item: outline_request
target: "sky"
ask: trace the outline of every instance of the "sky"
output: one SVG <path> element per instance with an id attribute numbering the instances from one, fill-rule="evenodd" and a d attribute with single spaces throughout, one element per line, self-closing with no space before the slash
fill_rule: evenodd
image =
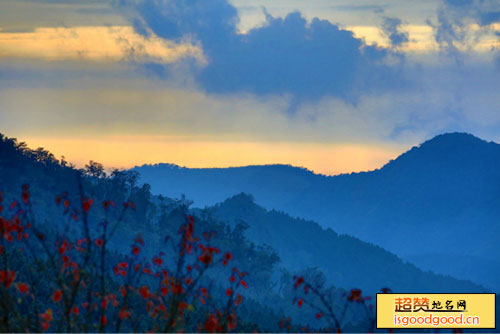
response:
<path id="1" fill-rule="evenodd" d="M 128 168 L 146 163 L 171 163 L 191 167 L 220 167 L 280 163 L 302 166 L 324 175 L 371 170 L 380 167 L 411 147 L 444 132 L 468 132 L 486 140 L 500 141 L 500 2 L 493 0 L 425 0 L 419 1 L 375 0 L 148 0 L 0 0 L 0 132 L 25 142 L 32 148 L 43 147 L 81 167 L 90 160 L 101 162 L 108 168 Z"/>

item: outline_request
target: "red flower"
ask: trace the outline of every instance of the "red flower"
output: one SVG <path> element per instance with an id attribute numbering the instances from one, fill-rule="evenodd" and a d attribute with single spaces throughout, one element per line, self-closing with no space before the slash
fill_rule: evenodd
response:
<path id="1" fill-rule="evenodd" d="M 216 254 L 220 253 L 220 250 L 218 248 L 209 246 L 209 247 L 206 248 L 209 252 L 214 253 L 218 253 Z"/>
<path id="2" fill-rule="evenodd" d="M 165 313 L 166 311 L 167 313 L 167 309 L 165 305 L 163 304 L 161 304 L 157 306 L 157 309 Z M 180 309 L 183 306 L 185 306 L 181 303 L 179 306 Z M 187 308 L 187 303 L 186 306 Z"/>
<path id="3" fill-rule="evenodd" d="M 189 305 L 184 301 L 183 301 L 179 303 L 179 308 L 180 312 L 183 312 Z"/>
<path id="4" fill-rule="evenodd" d="M 299 299 L 297 303 L 298 307 L 302 307 L 303 303 L 303 299 Z"/>
<path id="5" fill-rule="evenodd" d="M 22 195 L 22 199 L 25 204 L 27 204 L 29 200 L 30 195 L 28 191 L 26 190 L 27 191 L 23 191 Z"/>
<path id="6" fill-rule="evenodd" d="M 230 282 L 233 283 L 236 281 L 236 280 L 235 276 L 231 276 L 229 279 Z"/>
<path id="7" fill-rule="evenodd" d="M 9 288 L 16 278 L 16 276 L 17 276 L 15 272 L 10 270 L 4 271 L 6 270 L 1 270 L 0 273 L 0 283 L 3 283 L 7 289 L 8 288 Z"/>
<path id="8" fill-rule="evenodd" d="M 93 204 L 93 199 L 86 199 L 88 200 L 84 200 L 82 204 L 82 208 L 85 213 L 89 212 L 90 209 Z"/>
<path id="9" fill-rule="evenodd" d="M 315 317 L 317 318 L 315 319 L 321 319 L 322 318 L 322 314 L 321 313 L 317 313 Z"/>
<path id="10" fill-rule="evenodd" d="M 65 208 L 68 208 L 70 204 L 70 201 L 66 199 L 63 204 Z"/>
<path id="11" fill-rule="evenodd" d="M 362 302 L 363 300 L 362 294 L 361 290 L 357 289 L 352 289 L 350 294 L 348 298 L 349 302 L 350 301 Z"/>
<path id="12" fill-rule="evenodd" d="M 53 321 L 52 311 L 51 309 L 47 309 L 44 313 L 40 314 L 40 317 L 47 322 Z"/>
<path id="13" fill-rule="evenodd" d="M 139 254 L 140 250 L 140 248 L 136 246 L 135 245 L 132 249 L 132 253 L 136 256 Z"/>
<path id="14" fill-rule="evenodd" d="M 80 246 L 84 243 L 89 241 L 86 239 L 88 238 L 83 238 L 85 239 L 81 239 L 77 241 L 77 245 Z"/>
<path id="15" fill-rule="evenodd" d="M 234 302 L 234 305 L 237 306 L 241 304 L 243 300 L 243 297 L 239 294 L 238 293 Z"/>
<path id="16" fill-rule="evenodd" d="M 187 278 L 185 281 L 186 285 L 190 285 L 192 282 L 192 278 Z"/>
<path id="17" fill-rule="evenodd" d="M 120 291 L 123 297 L 125 297 L 127 293 L 127 291 L 125 287 L 123 286 L 121 286 L 120 289 Z"/>
<path id="18" fill-rule="evenodd" d="M 295 284 L 294 282 L 294 287 L 295 289 L 299 287 L 304 281 L 303 277 L 296 277 Z"/>
<path id="19" fill-rule="evenodd" d="M 157 265 L 157 266 L 161 266 L 163 261 L 160 257 L 154 257 L 153 259 L 153 263 Z"/>
<path id="20" fill-rule="evenodd" d="M 143 239 L 140 235 L 136 237 L 134 241 L 142 246 L 146 245 L 145 244 Z"/>
<path id="21" fill-rule="evenodd" d="M 171 288 L 172 291 L 174 295 L 176 295 L 180 293 L 183 293 L 184 291 L 184 290 L 181 284 L 174 284 Z"/>
<path id="22" fill-rule="evenodd" d="M 23 283 L 19 283 L 17 287 L 18 287 L 19 292 L 22 294 L 29 292 L 29 286 L 27 284 Z"/>
<path id="23" fill-rule="evenodd" d="M 121 262 L 120 264 L 119 262 L 117 266 L 120 268 L 124 269 L 128 268 L 129 264 L 126 262 Z"/>
<path id="24" fill-rule="evenodd" d="M 75 306 L 75 307 L 72 308 L 72 312 L 76 315 L 78 316 L 80 313 L 80 312 L 79 308 Z"/>
<path id="25" fill-rule="evenodd" d="M 247 283 L 243 280 L 241 280 L 240 283 L 245 289 L 248 289 L 248 287 Z"/>
<path id="26" fill-rule="evenodd" d="M 101 323 L 106 326 L 107 324 L 107 317 L 104 315 L 103 315 L 100 320 Z"/>
<path id="27" fill-rule="evenodd" d="M 234 329 L 236 326 L 236 316 L 231 314 L 227 316 L 227 326 L 229 331 L 234 330 Z"/>
<path id="28" fill-rule="evenodd" d="M 230 261 L 233 257 L 231 253 L 227 252 L 226 252 L 224 257 L 223 264 L 224 266 L 227 265 L 228 261 Z"/>
<path id="29" fill-rule="evenodd" d="M 104 201 L 103 204 L 103 206 L 105 210 L 109 210 L 108 209 L 110 206 L 115 207 L 115 203 L 112 201 L 106 200 L 108 201 Z"/>
<path id="30" fill-rule="evenodd" d="M 139 294 L 141 295 L 143 299 L 147 299 L 150 295 L 149 288 L 147 286 L 143 286 L 138 289 Z"/>
<path id="31" fill-rule="evenodd" d="M 98 247 L 102 247 L 104 243 L 102 239 L 97 239 L 96 238 L 95 243 Z"/>
<path id="32" fill-rule="evenodd" d="M 233 292 L 234 291 L 230 288 L 229 287 L 226 291 L 226 295 L 229 296 L 231 296 Z"/>
<path id="33" fill-rule="evenodd" d="M 123 207 L 126 208 L 131 208 L 133 210 L 137 209 L 136 208 L 135 204 L 131 201 L 130 201 L 123 203 Z"/>
<path id="34" fill-rule="evenodd" d="M 49 329 L 50 325 L 50 323 L 48 322 L 43 322 L 41 323 L 43 331 L 47 331 Z"/>
<path id="35" fill-rule="evenodd" d="M 130 316 L 130 312 L 124 309 L 120 310 L 119 314 L 119 318 L 122 320 L 123 320 L 129 317 Z"/>
<path id="36" fill-rule="evenodd" d="M 105 297 L 101 302 L 101 306 L 103 310 L 106 310 L 108 305 L 108 301 Z"/>
<path id="37" fill-rule="evenodd" d="M 199 257 L 199 261 L 206 265 L 208 265 L 212 263 L 213 257 L 211 252 L 207 251 L 206 251 L 201 255 Z"/>
<path id="38" fill-rule="evenodd" d="M 61 290 L 56 290 L 53 295 L 52 297 L 53 301 L 57 303 L 58 302 L 61 300 L 62 296 L 63 295 Z"/>
<path id="39" fill-rule="evenodd" d="M 206 330 L 211 333 L 219 332 L 221 331 L 221 327 L 217 318 L 215 315 L 210 315 L 207 319 L 204 326 L 205 330 Z"/>

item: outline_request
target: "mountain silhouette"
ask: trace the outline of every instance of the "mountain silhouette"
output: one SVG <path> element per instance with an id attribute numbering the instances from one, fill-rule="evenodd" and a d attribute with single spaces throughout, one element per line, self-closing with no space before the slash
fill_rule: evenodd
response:
<path id="1" fill-rule="evenodd" d="M 313 220 L 342 234 L 348 234 L 380 246 L 409 260 L 419 259 L 419 266 L 437 269 L 444 274 L 461 275 L 500 292 L 500 268 L 494 265 L 500 260 L 500 245 L 497 241 L 500 229 L 500 144 L 485 141 L 466 133 L 450 133 L 437 136 L 415 147 L 375 171 L 331 176 L 317 175 L 305 169 L 284 165 L 254 166 L 231 168 L 192 169 L 169 165 L 147 165 L 135 168 L 140 174 L 143 181 L 150 184 L 153 192 L 175 197 L 184 194 L 200 207 L 212 205 L 240 192 L 251 194 L 257 203 L 268 209 L 281 210 L 291 215 Z M 473 257 L 478 261 L 467 261 L 467 267 L 463 269 L 462 256 Z M 429 254 L 437 254 L 426 262 L 425 257 Z M 458 272 L 448 269 L 462 267 Z M 482 275 L 485 271 L 496 275 Z"/>
<path id="2" fill-rule="evenodd" d="M 187 214 L 195 216 L 196 230 L 215 232 L 211 244 L 232 254 L 231 265 L 220 271 L 213 271 L 209 274 L 225 283 L 233 267 L 249 273 L 246 279 L 253 292 L 244 298 L 246 303 L 250 303 L 248 317 L 262 322 L 276 324 L 275 312 L 290 314 L 297 321 L 308 321 L 316 312 L 308 314 L 291 303 L 295 294 L 292 278 L 294 274 L 304 275 L 323 272 L 328 283 L 344 289 L 361 288 L 364 295 L 370 295 L 387 286 L 397 292 L 488 292 L 486 287 L 462 278 L 455 278 L 422 270 L 411 263 L 407 263 L 395 254 L 375 245 L 351 236 L 341 234 L 312 221 L 293 217 L 283 212 L 267 209 L 257 204 L 252 195 L 241 193 L 232 196 L 213 206 L 202 209 L 188 207 L 189 201 L 184 198 L 178 201 L 170 198 L 151 195 L 149 184 L 141 185 L 136 183 L 136 174 L 125 171 L 115 171 L 109 176 L 103 175 L 103 166 L 91 163 L 80 171 L 65 163 L 57 160 L 51 153 L 43 149 L 31 150 L 24 144 L 0 135 L 0 181 L 3 203 L 8 204 L 19 198 L 21 185 L 29 184 L 31 212 L 44 233 L 63 233 L 71 236 L 82 228 L 81 222 L 63 214 L 61 218 L 63 204 L 58 206 L 58 196 L 67 196 L 69 202 L 81 204 L 80 188 L 90 195 L 95 204 L 89 214 L 91 218 L 90 231 L 93 236 L 103 224 L 98 223 L 111 212 L 104 205 L 111 197 L 114 203 L 133 203 L 133 209 L 126 215 L 116 231 L 116 238 L 107 245 L 113 250 L 113 256 L 130 254 L 130 243 L 140 234 L 149 250 L 145 247 L 141 253 L 146 259 L 157 256 L 160 246 L 166 243 L 165 235 L 176 235 Z M 321 180 L 325 179 L 303 169 L 286 166 L 273 166 L 271 175 L 275 179 L 268 182 L 275 190 L 284 187 L 299 189 L 311 184 L 298 182 L 305 176 Z M 268 167 L 239 168 L 238 172 L 261 177 L 266 175 Z M 165 254 L 165 262 L 175 260 L 169 254 Z M 13 211 L 9 206 L 5 206 L 5 213 Z M 292 184 L 285 182 L 295 178 Z"/>
<path id="3" fill-rule="evenodd" d="M 485 292 L 486 288 L 472 282 L 423 271 L 411 264 L 406 263 L 394 254 L 380 247 L 347 235 L 340 235 L 331 229 L 309 220 L 294 218 L 282 212 L 266 209 L 256 203 L 252 195 L 240 193 L 213 206 L 202 209 L 193 208 L 192 213 L 199 218 L 199 224 L 219 224 L 220 229 L 232 228 L 234 240 L 239 240 L 230 251 L 248 265 L 253 264 L 252 279 L 257 280 L 272 276 L 279 278 L 280 272 L 268 273 L 271 264 L 274 260 L 274 251 L 279 257 L 280 268 L 289 273 L 298 272 L 316 267 L 325 273 L 330 282 L 341 288 L 361 288 L 373 294 L 383 287 L 390 287 L 396 291 L 433 292 Z M 55 194 L 66 191 L 76 197 L 71 200 L 78 201 L 79 186 L 74 168 L 62 165 L 51 153 L 42 149 L 30 150 L 26 145 L 0 135 L 0 184 L 5 203 L 15 199 L 23 183 L 29 184 L 34 203 L 33 212 L 39 221 L 43 221 L 45 230 L 64 228 L 66 221 L 54 218 L 60 216 L 60 208 L 55 200 Z M 175 234 L 178 230 L 170 218 L 167 225 L 159 225 L 163 210 L 171 206 L 176 213 L 176 201 L 169 198 L 153 196 L 148 185 L 135 185 L 134 176 L 121 173 L 108 177 L 89 175 L 87 167 L 87 186 L 96 203 L 102 202 L 107 198 L 113 198 L 119 203 L 131 198 L 136 208 L 127 215 L 117 233 L 120 238 L 133 240 L 138 232 L 153 246 L 164 242 L 160 235 L 168 229 Z M 284 166 L 275 166 L 273 170 L 275 178 L 283 174 L 282 169 L 294 175 L 315 175 L 303 169 L 297 169 Z M 117 241 L 113 246 L 117 252 L 129 252 L 129 245 Z M 239 238 L 238 228 L 250 242 Z M 252 172 L 260 172 L 266 168 L 255 167 Z M 230 240 L 224 240 L 226 249 Z"/>
<path id="4" fill-rule="evenodd" d="M 345 288 L 359 287 L 370 293 L 379 292 L 381 287 L 390 287 L 395 291 L 415 292 L 470 291 L 483 291 L 485 290 L 467 281 L 454 279 L 418 269 L 415 265 L 405 262 L 395 255 L 382 248 L 347 235 L 340 235 L 331 229 L 325 229 L 315 222 L 291 217 L 285 213 L 274 210 L 267 210 L 257 205 L 251 195 L 240 193 L 212 207 L 204 209 L 204 213 L 235 226 L 239 223 L 244 223 L 247 227 L 244 234 L 250 241 L 263 245 L 268 245 L 277 252 L 283 266 L 289 270 L 298 271 L 316 267 L 323 271 L 328 279 L 336 285 Z"/>

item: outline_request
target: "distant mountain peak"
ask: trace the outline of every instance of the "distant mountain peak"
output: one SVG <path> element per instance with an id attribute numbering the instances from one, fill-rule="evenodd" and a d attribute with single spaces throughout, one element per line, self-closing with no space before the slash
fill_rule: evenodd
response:
<path id="1" fill-rule="evenodd" d="M 405 170 L 409 167 L 413 169 L 420 166 L 437 164 L 444 168 L 448 168 L 451 170 L 465 166 L 473 162 L 477 163 L 485 159 L 490 159 L 498 156 L 500 145 L 493 142 L 488 142 L 471 134 L 462 132 L 453 132 L 438 135 L 428 140 L 417 146 L 415 146 L 395 159 L 386 164 L 382 169 L 383 170 L 398 168 Z"/>
<path id="2" fill-rule="evenodd" d="M 228 208 L 236 208 L 242 212 L 253 211 L 257 210 L 261 207 L 256 203 L 253 195 L 246 193 L 242 192 L 238 194 L 228 198 L 220 203 L 216 204 L 216 206 L 222 206 Z"/>
<path id="3" fill-rule="evenodd" d="M 473 144 L 487 143 L 486 141 L 479 138 L 469 133 L 463 132 L 453 132 L 449 133 L 446 133 L 438 135 L 429 140 L 426 141 L 419 146 L 422 147 L 432 145 L 437 145 L 435 144 L 441 145 L 452 146 L 468 144 L 468 145 Z"/>
<path id="4" fill-rule="evenodd" d="M 251 206 L 256 205 L 255 202 L 253 195 L 246 193 L 242 192 L 229 198 L 224 201 L 224 203 L 230 203 L 232 202 L 237 203 L 240 205 L 245 205 L 245 206 L 249 205 Z"/>

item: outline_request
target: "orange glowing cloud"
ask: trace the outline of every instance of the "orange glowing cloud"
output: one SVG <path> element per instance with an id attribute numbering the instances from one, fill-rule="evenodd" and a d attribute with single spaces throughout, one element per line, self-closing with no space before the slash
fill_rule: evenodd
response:
<path id="1" fill-rule="evenodd" d="M 0 57 L 39 59 L 52 61 L 63 60 L 79 60 L 113 62 L 124 60 L 140 62 L 147 62 L 172 63 L 186 57 L 195 58 L 200 64 L 205 62 L 202 50 L 199 46 L 188 42 L 182 43 L 177 43 L 160 38 L 153 34 L 147 37 L 137 34 L 131 26 L 90 26 L 88 27 L 75 27 L 37 28 L 31 32 L 0 32 Z"/>
<path id="2" fill-rule="evenodd" d="M 435 52 L 439 50 L 439 46 L 434 37 L 434 31 L 432 27 L 428 25 L 420 25 L 410 24 L 401 26 L 401 31 L 408 33 L 409 39 L 408 43 L 404 43 L 399 49 L 403 52 L 410 53 L 418 53 Z M 368 45 L 372 45 L 376 44 L 383 47 L 391 47 L 388 38 L 380 27 L 374 26 L 363 26 L 349 26 L 345 29 L 352 31 L 355 37 L 364 39 Z M 477 52 L 488 52 L 493 48 L 497 48 L 499 44 L 495 36 L 495 32 L 500 32 L 500 24 L 492 24 L 488 27 L 489 33 L 474 41 L 472 45 L 472 49 Z M 468 31 L 477 32 L 482 28 L 476 24 L 472 24 L 468 26 Z M 465 51 L 470 46 L 457 44 L 457 49 Z"/>

